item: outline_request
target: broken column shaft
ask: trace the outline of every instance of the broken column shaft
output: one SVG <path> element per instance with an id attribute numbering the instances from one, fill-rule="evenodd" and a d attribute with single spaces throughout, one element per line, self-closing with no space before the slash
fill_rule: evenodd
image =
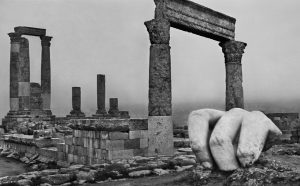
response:
<path id="1" fill-rule="evenodd" d="M 97 76 L 97 110 L 96 115 L 103 116 L 105 116 L 107 113 L 105 107 L 105 75 L 99 74 Z"/>
<path id="2" fill-rule="evenodd" d="M 42 53 L 41 58 L 41 89 L 42 105 L 42 109 L 48 111 L 48 113 L 51 109 L 51 74 L 50 55 L 50 47 L 51 43 L 50 42 L 52 38 L 53 37 L 45 36 L 41 36 Z"/>
<path id="3" fill-rule="evenodd" d="M 230 110 L 232 108 L 244 108 L 243 86 L 242 85 L 243 78 L 242 77 L 242 66 L 241 61 L 244 50 L 247 45 L 247 44 L 242 42 L 236 41 L 226 41 L 228 42 L 220 43 L 220 45 L 224 54 L 225 59 L 226 71 L 226 110 Z"/>
<path id="4" fill-rule="evenodd" d="M 85 116 L 83 112 L 81 112 L 81 91 L 80 87 L 72 87 L 72 109 L 74 109 L 70 112 L 71 116 L 78 117 L 83 117 Z"/>
<path id="5" fill-rule="evenodd" d="M 118 98 L 111 98 L 109 99 L 110 107 L 110 108 L 108 112 L 110 117 L 119 117 L 120 115 L 120 113 L 118 107 Z"/>

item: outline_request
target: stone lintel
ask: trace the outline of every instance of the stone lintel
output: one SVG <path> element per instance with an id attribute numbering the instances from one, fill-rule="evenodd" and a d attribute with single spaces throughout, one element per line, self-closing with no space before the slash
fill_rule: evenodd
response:
<path id="1" fill-rule="evenodd" d="M 15 27 L 14 30 L 16 32 L 19 34 L 24 35 L 39 36 L 45 36 L 46 34 L 46 29 L 39 28 L 29 27 L 21 26 L 17 26 L 19 27 Z"/>
<path id="2" fill-rule="evenodd" d="M 233 40 L 235 36 L 235 25 L 236 19 L 224 14 L 195 3 L 187 0 L 155 0 L 156 5 L 155 16 L 156 19 L 162 18 L 166 19 L 170 22 L 172 27 L 206 37 L 219 41 Z"/>

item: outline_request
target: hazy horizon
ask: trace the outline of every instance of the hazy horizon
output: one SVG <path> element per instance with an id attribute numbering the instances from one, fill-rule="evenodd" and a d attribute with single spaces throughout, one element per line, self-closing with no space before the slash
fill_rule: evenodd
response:
<path id="1" fill-rule="evenodd" d="M 9 110 L 9 69 L 10 41 L 7 33 L 12 32 L 15 26 L 28 26 L 48 29 L 46 34 L 54 37 L 51 42 L 52 112 L 58 116 L 66 116 L 71 110 L 71 87 L 76 86 L 81 87 L 82 99 L 82 111 L 88 115 L 96 113 L 96 74 L 106 74 L 106 104 L 108 110 L 108 101 L 110 97 L 119 97 L 119 110 L 128 110 L 133 117 L 146 117 L 148 100 L 148 75 L 149 49 L 150 43 L 144 22 L 153 19 L 155 6 L 153 1 L 129 0 L 26 0 L 0 0 L 0 58 L 2 66 L 0 70 L 0 81 L 1 85 L 0 98 L 0 117 L 3 118 Z M 256 0 L 247 0 L 243 1 L 235 0 L 220 1 L 216 0 L 193 0 L 197 3 L 236 18 L 236 40 L 248 43 L 242 61 L 245 108 L 251 110 L 263 110 L 267 112 L 300 112 L 300 89 L 298 85 L 300 80 L 300 51 L 300 39 L 297 35 L 300 31 L 299 13 L 300 1 L 294 0 L 287 1 L 273 0 L 260 1 Z M 172 92 L 174 118 L 183 121 L 189 111 L 209 107 L 219 109 L 224 109 L 225 99 L 225 72 L 224 57 L 218 42 L 171 28 Z M 40 38 L 25 36 L 29 41 L 30 48 L 31 82 L 40 82 L 40 67 L 41 53 Z"/>

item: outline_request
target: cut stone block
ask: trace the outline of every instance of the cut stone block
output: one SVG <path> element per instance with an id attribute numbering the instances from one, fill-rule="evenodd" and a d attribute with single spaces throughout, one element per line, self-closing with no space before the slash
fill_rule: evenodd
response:
<path id="1" fill-rule="evenodd" d="M 173 130 L 172 117 L 170 116 L 149 116 L 148 121 L 149 144 L 148 154 L 149 156 L 158 155 L 166 155 L 170 156 L 173 155 L 174 148 L 173 139 Z"/>
<path id="2" fill-rule="evenodd" d="M 108 151 L 108 156 L 109 160 L 120 159 L 128 159 L 132 158 L 134 154 L 133 155 L 133 150 L 131 149 L 129 150 L 116 150 Z"/>
<path id="3" fill-rule="evenodd" d="M 123 150 L 124 148 L 124 140 L 101 140 L 101 149 L 112 150 Z"/>
<path id="4" fill-rule="evenodd" d="M 140 148 L 142 149 L 143 148 L 147 148 L 148 146 L 148 138 L 143 138 L 145 139 L 140 139 Z"/>
<path id="5" fill-rule="evenodd" d="M 129 134 L 126 132 L 109 132 L 109 139 L 112 140 L 118 140 L 125 139 L 129 139 Z"/>
<path id="6" fill-rule="evenodd" d="M 124 148 L 127 149 L 139 149 L 140 147 L 140 139 L 131 139 L 129 140 L 124 140 Z"/>

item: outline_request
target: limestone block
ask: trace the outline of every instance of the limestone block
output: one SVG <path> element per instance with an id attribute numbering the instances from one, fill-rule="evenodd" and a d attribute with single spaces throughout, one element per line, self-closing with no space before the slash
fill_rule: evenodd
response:
<path id="1" fill-rule="evenodd" d="M 133 149 L 128 149 L 130 150 L 114 150 L 108 151 L 108 156 L 109 160 L 120 159 L 128 159 L 133 157 Z"/>
<path id="2" fill-rule="evenodd" d="M 78 147 L 78 154 L 79 156 L 83 156 L 87 155 L 87 148 L 85 147 Z"/>
<path id="3" fill-rule="evenodd" d="M 129 139 L 129 134 L 126 132 L 109 132 L 109 139 L 112 140 L 116 140 Z"/>
<path id="4" fill-rule="evenodd" d="M 148 138 L 142 138 L 144 139 L 140 139 L 140 148 L 142 149 L 143 148 L 147 148 L 148 146 Z"/>
<path id="5" fill-rule="evenodd" d="M 108 132 L 106 131 L 100 131 L 100 139 L 107 140 L 105 139 L 109 139 L 108 136 Z"/>
<path id="6" fill-rule="evenodd" d="M 136 130 L 132 131 L 129 131 L 129 139 L 134 139 L 141 138 L 141 130 Z"/>
<path id="7" fill-rule="evenodd" d="M 149 144 L 148 156 L 159 155 L 173 155 L 174 148 L 173 139 L 173 130 L 172 117 L 170 116 L 149 116 L 148 121 Z"/>
<path id="8" fill-rule="evenodd" d="M 95 157 L 96 155 L 96 149 L 92 148 L 87 148 L 87 156 L 90 157 Z"/>
<path id="9" fill-rule="evenodd" d="M 124 148 L 124 140 L 101 140 L 101 149 L 112 150 L 123 150 Z"/>
<path id="10" fill-rule="evenodd" d="M 72 145 L 73 143 L 73 138 L 70 136 L 66 136 L 65 139 L 65 144 L 68 145 Z"/>
<path id="11" fill-rule="evenodd" d="M 94 157 L 98 159 L 102 159 L 102 150 L 100 149 L 94 149 L 95 151 L 95 156 Z"/>
<path id="12" fill-rule="evenodd" d="M 124 140 L 124 149 L 139 149 L 140 147 L 140 139 L 137 138 L 137 139 Z"/>
<path id="13" fill-rule="evenodd" d="M 18 88 L 18 96 L 30 96 L 30 82 L 19 82 L 18 85 L 19 85 Z"/>
<path id="14" fill-rule="evenodd" d="M 101 140 L 99 139 L 93 139 L 93 148 L 97 148 L 98 149 L 99 148 L 100 150 L 101 146 Z"/>
<path id="15" fill-rule="evenodd" d="M 15 111 L 19 110 L 19 98 L 10 98 L 10 109 L 11 111 Z"/>
<path id="16" fill-rule="evenodd" d="M 79 163 L 79 159 L 78 155 L 73 155 L 73 162 L 78 164 Z"/>
<path id="17" fill-rule="evenodd" d="M 144 148 L 136 149 L 133 149 L 133 152 L 134 156 L 147 156 L 148 154 L 148 147 Z"/>
<path id="18" fill-rule="evenodd" d="M 141 130 L 148 130 L 148 120 L 146 119 L 130 119 L 129 122 L 129 129 L 130 131 Z"/>
<path id="19" fill-rule="evenodd" d="M 57 144 L 56 145 L 56 146 L 59 152 L 64 152 L 65 150 L 65 143 L 59 143 Z"/>
<path id="20" fill-rule="evenodd" d="M 66 153 L 62 152 L 57 152 L 57 160 L 62 161 L 67 161 L 67 158 Z"/>

